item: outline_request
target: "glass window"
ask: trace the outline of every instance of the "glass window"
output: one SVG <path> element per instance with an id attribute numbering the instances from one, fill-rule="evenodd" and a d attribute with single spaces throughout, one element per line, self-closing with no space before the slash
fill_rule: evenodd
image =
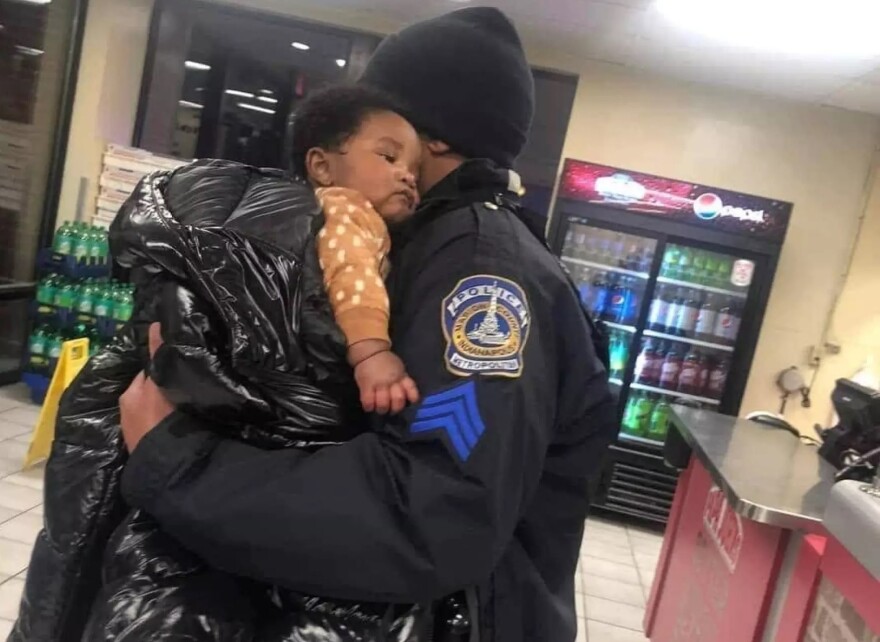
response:
<path id="1" fill-rule="evenodd" d="M 248 10 L 219 7 L 194 0 L 159 1 L 156 13 L 145 78 L 144 96 L 134 144 L 147 150 L 183 158 L 218 157 L 262 166 L 287 167 L 290 114 L 308 92 L 325 84 L 358 78 L 381 37 L 342 30 Z M 526 189 L 525 204 L 544 215 L 548 213 L 577 84 L 578 77 L 535 69 L 536 111 L 529 142 L 518 164 Z"/>
<path id="2" fill-rule="evenodd" d="M 27 324 L 25 302 L 31 297 L 36 253 L 43 234 L 50 229 L 55 218 L 54 205 L 58 194 L 60 171 L 63 161 L 64 122 L 69 115 L 71 88 L 70 64 L 78 54 L 76 29 L 84 12 L 84 0 L 27 1 L 0 0 L 0 383 L 16 376 Z"/>
<path id="3" fill-rule="evenodd" d="M 362 62 L 380 41 L 378 37 L 314 26 L 293 20 L 190 2 L 165 3 L 158 7 L 148 69 L 147 91 L 142 109 L 142 123 L 134 143 L 149 150 L 184 158 L 207 157 L 223 158 L 263 166 L 285 167 L 289 115 L 310 90 L 358 76 Z"/>

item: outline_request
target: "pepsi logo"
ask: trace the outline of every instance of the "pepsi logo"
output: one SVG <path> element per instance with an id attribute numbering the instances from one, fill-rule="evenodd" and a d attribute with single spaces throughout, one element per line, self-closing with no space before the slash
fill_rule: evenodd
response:
<path id="1" fill-rule="evenodd" d="M 696 215 L 700 218 L 706 220 L 711 220 L 719 216 L 723 207 L 723 203 L 720 197 L 712 193 L 705 193 L 698 197 L 693 204 L 693 208 Z"/>

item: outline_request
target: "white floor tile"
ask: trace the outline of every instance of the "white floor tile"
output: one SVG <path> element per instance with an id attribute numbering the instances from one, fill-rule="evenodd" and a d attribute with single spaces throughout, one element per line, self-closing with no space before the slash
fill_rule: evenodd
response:
<path id="1" fill-rule="evenodd" d="M 44 513 L 44 507 L 42 503 L 41 503 L 37 506 L 36 506 L 29 511 L 28 512 L 42 516 Z"/>
<path id="2" fill-rule="evenodd" d="M 12 409 L 0 413 L 0 422 L 5 423 L 14 423 L 25 426 L 27 428 L 34 429 L 39 416 L 39 408 L 35 406 L 19 406 Z"/>
<path id="3" fill-rule="evenodd" d="M 640 632 L 624 628 L 611 625 L 593 620 L 588 620 L 588 636 L 589 642 L 649 642 L 647 638 Z"/>
<path id="4" fill-rule="evenodd" d="M 585 594 L 590 596 L 602 598 L 639 607 L 645 606 L 645 599 L 642 587 L 638 585 L 606 578 L 588 575 L 584 577 L 583 588 Z"/>
<path id="5" fill-rule="evenodd" d="M 660 552 L 661 552 L 663 540 L 661 538 L 655 539 L 650 539 L 640 536 L 630 537 L 631 548 L 636 552 L 639 553 L 651 554 L 659 556 Z"/>
<path id="6" fill-rule="evenodd" d="M 11 474 L 3 478 L 4 482 L 20 485 L 39 490 L 43 489 L 44 485 L 45 469 L 45 465 L 40 465 L 31 467 L 25 470 Z"/>
<path id="7" fill-rule="evenodd" d="M 33 508 L 42 503 L 43 498 L 43 494 L 40 490 L 0 480 L 0 507 L 16 509 L 22 512 Z"/>
<path id="8" fill-rule="evenodd" d="M 13 422 L 6 422 L 0 419 L 0 441 L 31 434 L 32 428 Z M 0 414 L 0 418 L 2 418 L 2 414 Z"/>
<path id="9" fill-rule="evenodd" d="M 17 441 L 14 439 L 9 439 L 4 441 L 0 441 L 0 458 L 16 461 L 23 462 L 28 450 L 28 444 Z"/>
<path id="10" fill-rule="evenodd" d="M 17 578 L 12 578 L 0 585 L 0 618 L 4 619 L 13 620 L 17 619 L 21 596 L 25 583 L 23 579 Z"/>
<path id="11" fill-rule="evenodd" d="M 606 578 L 637 585 L 641 583 L 635 565 L 628 565 L 600 559 L 591 558 L 584 563 L 583 572 L 585 579 L 589 576 L 593 576 L 601 578 Z"/>
<path id="12" fill-rule="evenodd" d="M 643 631 L 644 608 L 588 595 L 585 599 L 587 612 L 590 619 L 609 624 L 639 631 Z"/>
<path id="13" fill-rule="evenodd" d="M 631 525 L 627 527 L 627 531 L 631 539 L 640 539 L 657 542 L 662 542 L 663 536 L 663 532 Z"/>
<path id="14" fill-rule="evenodd" d="M 10 459 L 0 458 L 0 478 L 4 478 L 9 475 L 21 471 L 23 461 Z"/>
<path id="15" fill-rule="evenodd" d="M 32 549 L 32 545 L 4 539 L 0 539 L 0 573 L 4 573 L 8 575 L 15 575 L 26 569 L 29 563 Z"/>
<path id="16" fill-rule="evenodd" d="M 0 506 L 0 524 L 8 520 L 13 518 L 21 513 L 21 511 L 16 509 L 8 508 Z"/>
<path id="17" fill-rule="evenodd" d="M 586 614 L 584 596 L 580 594 L 576 594 L 575 599 L 575 603 L 577 618 L 581 619 L 585 618 L 585 612 Z"/>
<path id="18" fill-rule="evenodd" d="M 636 565 L 641 570 L 653 571 L 656 567 L 659 561 L 659 554 L 646 553 L 635 551 L 634 554 Z"/>
<path id="19" fill-rule="evenodd" d="M 12 400 L 22 404 L 32 404 L 28 387 L 22 383 L 5 386 L 0 386 L 0 398 Z"/>
<path id="20" fill-rule="evenodd" d="M 609 529 L 591 529 L 587 528 L 583 536 L 581 551 L 583 552 L 585 548 L 595 543 L 600 543 L 606 546 L 626 549 L 630 549 L 630 542 L 624 529 L 620 529 L 616 532 Z"/>
<path id="21" fill-rule="evenodd" d="M 0 525 L 0 539 L 6 539 L 15 541 L 26 544 L 33 545 L 37 535 L 43 527 L 43 516 L 31 513 L 24 513 L 1 524 Z"/>
<path id="22" fill-rule="evenodd" d="M 0 619 L 0 640 L 6 639 L 11 632 L 13 627 L 14 622 L 9 620 Z"/>
<path id="23" fill-rule="evenodd" d="M 628 548 L 610 546 L 603 542 L 599 541 L 584 544 L 581 549 L 580 554 L 586 565 L 590 558 L 595 558 L 607 560 L 630 565 L 634 564 L 634 559 L 632 551 Z"/>
<path id="24" fill-rule="evenodd" d="M 10 409 L 18 407 L 23 404 L 19 400 L 7 397 L 0 396 L 0 413 Z"/>

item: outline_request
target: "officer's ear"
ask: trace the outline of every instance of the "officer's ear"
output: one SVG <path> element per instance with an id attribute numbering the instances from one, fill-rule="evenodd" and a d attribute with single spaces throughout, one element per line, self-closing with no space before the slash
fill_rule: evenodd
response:
<path id="1" fill-rule="evenodd" d="M 305 162 L 305 166 L 307 178 L 319 187 L 329 187 L 333 185 L 333 179 L 332 164 L 329 155 L 326 150 L 316 147 L 311 149 L 306 153 Z"/>
<path id="2" fill-rule="evenodd" d="M 431 155 L 438 156 L 442 156 L 451 152 L 451 147 L 443 141 L 425 138 L 424 141 L 424 146 Z"/>

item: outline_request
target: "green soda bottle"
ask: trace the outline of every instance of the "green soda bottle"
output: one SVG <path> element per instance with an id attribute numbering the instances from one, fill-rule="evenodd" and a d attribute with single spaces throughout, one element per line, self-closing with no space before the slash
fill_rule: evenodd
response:
<path id="1" fill-rule="evenodd" d="M 49 368 L 54 370 L 62 351 L 64 340 L 63 333 L 59 330 L 50 330 L 47 334 L 47 356 L 49 363 Z"/>
<path id="2" fill-rule="evenodd" d="M 107 231 L 103 228 L 99 226 L 93 226 L 92 231 L 90 250 L 90 257 L 95 263 L 105 262 L 109 255 L 109 245 Z"/>
<path id="3" fill-rule="evenodd" d="M 670 405 L 664 400 L 660 400 L 655 406 L 651 415 L 647 435 L 650 438 L 659 441 L 663 441 L 667 435 L 671 409 Z"/>
<path id="4" fill-rule="evenodd" d="M 678 276 L 674 278 L 684 281 L 693 281 L 693 251 L 689 248 L 685 247 L 680 250 L 678 265 Z"/>
<path id="5" fill-rule="evenodd" d="M 674 279 L 678 277 L 678 266 L 680 254 L 680 250 L 678 246 L 674 245 L 668 245 L 665 251 L 661 266 L 660 275 L 666 278 L 670 278 Z"/>
<path id="6" fill-rule="evenodd" d="M 124 286 L 114 295 L 113 319 L 122 323 L 127 322 L 131 317 L 133 313 L 134 302 L 133 293 L 128 287 Z"/>
<path id="7" fill-rule="evenodd" d="M 71 254 L 73 250 L 73 246 L 72 227 L 70 222 L 65 222 L 56 232 L 53 243 L 53 251 L 60 254 L 67 255 Z"/>
<path id="8" fill-rule="evenodd" d="M 627 401 L 624 412 L 622 422 L 621 429 L 624 434 L 637 435 L 637 432 L 635 428 L 635 420 L 637 404 L 642 394 L 643 393 L 633 393 Z"/>
<path id="9" fill-rule="evenodd" d="M 90 278 L 80 285 L 77 301 L 76 308 L 77 313 L 92 315 L 94 312 L 96 293 L 96 285 Z"/>
<path id="10" fill-rule="evenodd" d="M 705 269 L 706 265 L 706 253 L 696 250 L 693 254 L 693 258 L 691 280 L 695 283 L 702 284 L 706 282 L 706 273 Z"/>
<path id="11" fill-rule="evenodd" d="M 633 419 L 635 433 L 640 436 L 645 436 L 648 432 L 650 422 L 650 418 L 653 410 L 655 401 L 650 394 L 644 394 L 637 401 Z"/>
<path id="12" fill-rule="evenodd" d="M 93 312 L 95 316 L 103 318 L 108 318 L 112 317 L 114 305 L 114 293 L 111 285 L 107 284 L 102 284 L 96 289 L 98 290 L 95 296 L 95 303 Z"/>
<path id="13" fill-rule="evenodd" d="M 29 338 L 28 345 L 29 358 L 28 359 L 30 369 L 35 372 L 39 372 L 46 366 L 47 352 L 47 337 L 49 330 L 47 326 L 38 326 L 32 333 Z"/>
<path id="14" fill-rule="evenodd" d="M 44 305 L 52 306 L 54 303 L 56 284 L 56 278 L 53 274 L 43 278 L 39 283 L 37 289 L 36 297 L 39 304 Z"/>
<path id="15" fill-rule="evenodd" d="M 90 232 L 84 224 L 77 224 L 74 232 L 73 241 L 73 254 L 78 262 L 87 260 L 90 254 Z"/>
<path id="16" fill-rule="evenodd" d="M 62 309 L 72 309 L 74 304 L 75 290 L 75 283 L 65 280 L 60 282 L 55 292 L 54 301 L 55 306 Z"/>
<path id="17" fill-rule="evenodd" d="M 705 261 L 704 278 L 702 282 L 705 285 L 714 286 L 716 283 L 718 266 L 717 266 L 719 258 L 715 253 L 707 253 Z"/>

